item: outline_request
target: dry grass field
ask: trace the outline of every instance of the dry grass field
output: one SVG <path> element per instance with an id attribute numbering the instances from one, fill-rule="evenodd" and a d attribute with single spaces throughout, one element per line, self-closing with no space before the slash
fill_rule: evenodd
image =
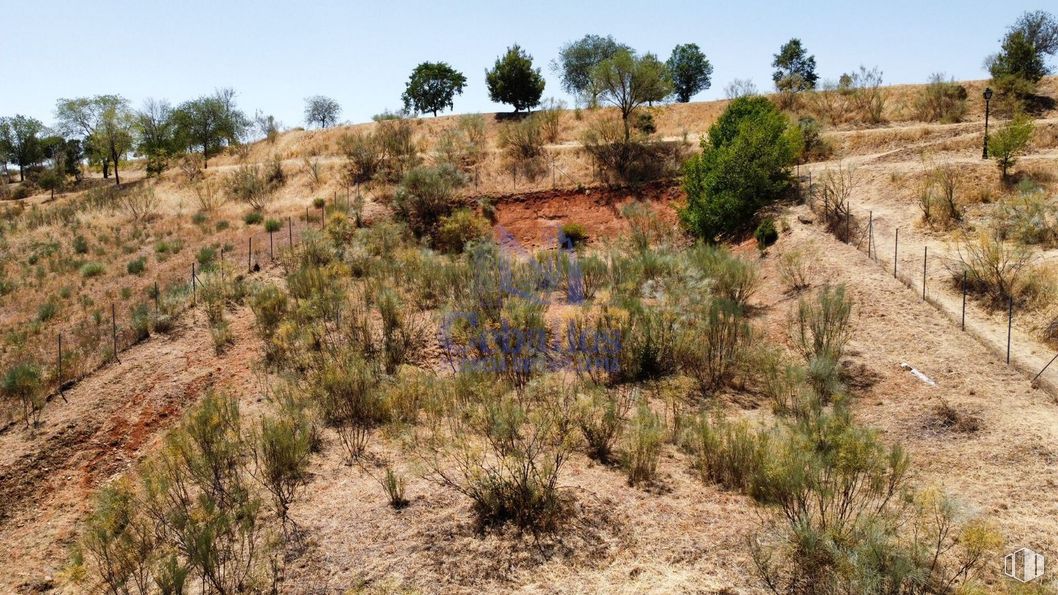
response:
<path id="1" fill-rule="evenodd" d="M 375 132 L 384 122 L 291 132 L 219 155 L 192 176 L 177 166 L 154 178 L 132 162 L 118 192 L 94 173 L 72 192 L 0 201 L 0 372 L 29 361 L 39 363 L 44 389 L 30 423 L 10 398 L 0 420 L 0 592 L 105 593 L 101 548 L 128 573 L 128 585 L 171 576 L 172 534 L 215 544 L 217 576 L 188 572 L 186 590 L 401 593 L 768 593 L 760 566 L 769 552 L 783 579 L 797 574 L 783 563 L 795 548 L 782 513 L 781 481 L 791 482 L 805 443 L 828 443 L 849 475 L 855 518 L 878 511 L 877 532 L 927 559 L 937 538 L 941 550 L 922 583 L 934 592 L 1044 593 L 1058 588 L 1053 575 L 1026 587 L 1003 577 L 1003 554 L 1025 546 L 1058 559 L 1058 365 L 1032 381 L 1058 348 L 1058 112 L 1037 113 L 1030 147 L 1003 181 L 994 162 L 981 160 L 983 81 L 970 81 L 966 114 L 958 124 L 920 122 L 913 106 L 922 86 L 885 87 L 884 121 L 823 123 L 829 153 L 796 167 L 803 194 L 772 209 L 779 239 L 761 251 L 752 237 L 733 239 L 718 252 L 692 244 L 676 215 L 687 199 L 678 177 L 632 186 L 605 182 L 582 142 L 593 121 L 614 117 L 608 109 L 557 111 L 557 136 L 544 144 L 543 166 L 531 176 L 514 172 L 500 140 L 511 119 L 485 114 L 485 152 L 448 200 L 488 216 L 490 246 L 448 255 L 428 248 L 399 225 L 398 184 L 350 182 L 343 138 Z M 1007 365 L 1008 308 L 980 290 L 968 296 L 966 331 L 961 330 L 960 258 L 983 232 L 999 229 L 1021 264 Z M 797 338 L 798 314 L 819 306 L 836 286 L 852 311 L 831 369 L 820 372 Z M 672 144 L 676 161 L 693 153 L 728 101 L 651 106 L 656 138 Z M 246 167 L 279 168 L 283 175 L 255 221 L 247 204 L 228 197 L 230 180 Z M 301 454 L 284 503 L 268 490 L 269 427 Z M 828 223 L 821 202 L 837 172 L 848 172 L 847 195 L 858 236 L 846 243 Z M 421 161 L 436 162 L 446 133 L 460 127 L 460 116 L 412 119 L 408 124 Z M 923 197 L 938 172 L 951 170 L 958 217 L 925 216 Z M 232 520 L 190 503 L 197 488 L 240 512 Z M 555 248 L 572 223 L 587 236 L 573 255 Z M 601 456 L 587 435 L 610 422 L 612 455 Z M 584 353 L 619 360 L 620 371 L 576 365 Z M 512 327 L 525 334 L 504 350 L 479 348 Z M 457 371 L 460 356 L 479 355 L 485 372 Z M 625 340 L 608 352 L 598 332 L 615 328 Z M 703 348 L 724 332 L 734 335 L 729 352 Z M 709 309 L 720 296 L 738 304 L 737 315 Z M 1039 93 L 1058 98 L 1058 78 L 1048 77 Z M 62 372 L 56 365 L 58 335 L 65 341 Z M 192 460 L 212 448 L 214 466 Z M 911 463 L 898 474 L 900 447 Z"/>

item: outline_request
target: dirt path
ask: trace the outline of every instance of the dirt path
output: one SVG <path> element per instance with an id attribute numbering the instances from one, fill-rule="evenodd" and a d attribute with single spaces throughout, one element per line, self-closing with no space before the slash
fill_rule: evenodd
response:
<path id="1" fill-rule="evenodd" d="M 1009 548 L 1030 546 L 1050 555 L 1058 554 L 1058 506 L 1053 495 L 1058 482 L 1058 405 L 1049 393 L 1032 387 L 1027 376 L 1006 365 L 992 347 L 959 330 L 956 324 L 867 258 L 865 253 L 838 242 L 815 225 L 804 225 L 793 219 L 793 231 L 778 244 L 779 253 L 797 246 L 813 245 L 818 258 L 814 278 L 820 282 L 846 283 L 856 301 L 854 331 L 850 351 L 856 399 L 855 412 L 866 426 L 882 430 L 886 440 L 904 445 L 912 456 L 915 477 L 920 486 L 940 486 L 957 496 L 965 515 L 979 514 L 997 525 Z M 762 300 L 776 311 L 769 315 L 771 325 L 783 325 L 782 313 L 792 310 L 797 298 L 782 292 L 772 259 L 767 260 Z M 979 430 L 960 432 L 941 423 L 936 409 L 942 402 L 978 422 Z M 902 363 L 909 363 L 937 383 L 931 387 L 900 367 Z M 1000 559 L 991 562 L 993 576 L 1000 577 Z"/>
<path id="2" fill-rule="evenodd" d="M 257 342 L 252 333 L 252 314 L 246 309 L 230 313 L 229 320 L 237 343 L 223 357 L 215 357 L 209 330 L 202 313 L 193 311 L 185 314 L 176 330 L 168 336 L 156 336 L 122 353 L 120 362 L 105 367 L 66 392 L 67 403 L 55 398 L 46 407 L 35 437 L 22 425 L 0 434 L 0 540 L 6 553 L 0 560 L 0 592 L 14 592 L 49 586 L 67 560 L 67 548 L 76 534 L 77 524 L 89 510 L 91 494 L 103 483 L 120 474 L 149 452 L 186 407 L 197 401 L 208 388 L 224 391 L 238 388 L 241 394 L 252 394 L 259 385 L 251 367 L 257 352 Z"/>

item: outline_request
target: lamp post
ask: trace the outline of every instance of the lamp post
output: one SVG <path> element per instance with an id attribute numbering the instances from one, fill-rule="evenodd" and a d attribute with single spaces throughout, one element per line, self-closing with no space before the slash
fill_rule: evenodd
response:
<path id="1" fill-rule="evenodd" d="M 983 95 L 986 103 L 985 116 L 985 124 L 982 159 L 988 159 L 988 130 L 990 106 L 990 100 L 993 94 L 993 90 L 989 87 L 984 90 Z"/>

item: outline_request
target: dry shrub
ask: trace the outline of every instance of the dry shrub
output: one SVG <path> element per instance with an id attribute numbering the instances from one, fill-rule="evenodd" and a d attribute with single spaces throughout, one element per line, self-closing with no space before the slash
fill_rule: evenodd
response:
<path id="1" fill-rule="evenodd" d="M 274 167 L 264 171 L 257 165 L 242 165 L 227 178 L 227 190 L 231 197 L 250 206 L 254 211 L 260 211 L 270 202 L 274 192 L 278 185 L 274 180 L 275 172 Z"/>
<path id="2" fill-rule="evenodd" d="M 826 358 L 836 363 L 840 360 L 844 353 L 844 349 L 851 337 L 851 330 L 852 299 L 846 295 L 845 286 L 840 284 L 836 286 L 824 286 L 819 290 L 814 299 L 800 298 L 792 320 L 792 336 L 797 350 L 807 363 L 819 358 Z"/>
<path id="3" fill-rule="evenodd" d="M 190 153 L 181 157 L 178 163 L 181 172 L 188 184 L 192 184 L 203 178 L 204 173 L 204 160 L 200 154 Z"/>
<path id="4" fill-rule="evenodd" d="M 959 179 L 958 170 L 952 165 L 943 165 L 927 169 L 919 195 L 919 202 L 923 215 L 923 222 L 931 226 L 935 226 L 946 229 L 961 222 L 963 218 L 963 209 L 958 200 L 956 195 Z"/>
<path id="5" fill-rule="evenodd" d="M 507 169 L 514 175 L 520 175 L 534 181 L 546 172 L 546 153 L 544 149 L 545 139 L 540 119 L 530 116 L 508 124 L 499 130 L 498 144 L 503 153 Z"/>
<path id="6" fill-rule="evenodd" d="M 435 429 L 422 445 L 434 480 L 459 492 L 471 499 L 479 530 L 509 523 L 522 530 L 538 533 L 556 530 L 569 513 L 569 497 L 557 486 L 563 467 L 573 449 L 575 430 L 573 413 L 574 393 L 554 378 L 542 378 L 517 392 L 508 391 L 489 374 L 471 382 L 466 398 L 454 399 L 453 409 L 432 425 Z M 459 374 L 462 380 L 472 380 L 465 374 Z"/>
<path id="7" fill-rule="evenodd" d="M 972 414 L 962 412 L 947 401 L 942 399 L 933 409 L 934 416 L 929 425 L 942 429 L 949 430 L 960 433 L 975 433 L 980 429 L 981 423 L 980 418 Z"/>
<path id="8" fill-rule="evenodd" d="M 645 400 L 640 399 L 635 415 L 632 419 L 628 430 L 625 434 L 626 438 L 624 448 L 624 464 L 627 474 L 628 484 L 634 486 L 650 482 L 655 479 L 657 471 L 657 465 L 665 435 L 664 428 L 660 417 L 649 406 Z"/>
<path id="9" fill-rule="evenodd" d="M 194 185 L 194 189 L 195 195 L 200 211 L 211 215 L 226 202 L 226 196 L 221 190 L 219 182 L 211 178 L 201 180 Z"/>
<path id="10" fill-rule="evenodd" d="M 545 141 L 552 144 L 559 142 L 562 132 L 562 117 L 566 110 L 566 104 L 560 100 L 556 100 L 552 98 L 545 101 L 535 114 L 532 116 L 538 120 L 542 135 Z"/>
<path id="11" fill-rule="evenodd" d="M 927 122 L 956 123 L 961 121 L 967 112 L 967 89 L 952 79 L 946 80 L 942 72 L 931 75 L 929 81 L 921 90 L 915 101 L 915 114 L 918 119 Z"/>
<path id="12" fill-rule="evenodd" d="M 1006 199 L 995 207 L 993 229 L 1000 238 L 1006 240 L 1013 240 L 1026 245 L 1040 245 L 1048 248 L 1058 245 L 1058 208 L 1048 198 L 1044 192 L 1038 189 L 1029 189 Z"/>
<path id="13" fill-rule="evenodd" d="M 593 159 L 599 171 L 607 181 L 634 184 L 647 182 L 676 175 L 684 147 L 683 143 L 667 143 L 660 141 L 651 141 L 641 134 L 626 141 L 622 122 L 613 118 L 602 118 L 590 124 L 583 136 L 583 148 Z"/>
<path id="14" fill-rule="evenodd" d="M 851 210 L 851 196 L 858 184 L 855 168 L 839 164 L 837 168 L 828 168 L 818 178 L 818 190 L 812 204 L 813 209 L 822 216 L 826 229 L 841 241 L 848 243 L 857 243 L 861 241 L 865 230 Z"/>
<path id="15" fill-rule="evenodd" d="M 789 292 L 797 292 L 810 286 L 813 273 L 813 264 L 817 256 L 814 251 L 804 247 L 799 247 L 787 251 L 780 256 L 776 265 L 783 284 Z"/>
<path id="16" fill-rule="evenodd" d="M 681 366 L 685 373 L 694 378 L 702 395 L 707 395 L 729 382 L 740 364 L 751 335 L 748 323 L 744 320 L 741 307 L 727 299 L 713 299 L 706 310 L 690 320 L 680 343 L 678 355 Z"/>
<path id="17" fill-rule="evenodd" d="M 613 449 L 624 429 L 625 421 L 630 410 L 633 400 L 620 391 L 606 389 L 596 386 L 590 386 L 579 392 L 577 399 L 576 420 L 587 445 L 589 457 L 605 464 L 612 462 Z"/>
<path id="18" fill-rule="evenodd" d="M 116 205 L 134 224 L 142 224 L 153 218 L 157 213 L 160 201 L 151 187 L 141 185 L 118 194 Z"/>
<path id="19" fill-rule="evenodd" d="M 956 242 L 955 258 L 947 265 L 953 282 L 960 290 L 965 276 L 967 290 L 984 298 L 987 304 L 993 307 L 1004 307 L 1012 299 L 1019 299 L 1027 294 L 1031 286 L 1025 283 L 1024 275 L 1032 261 L 1032 256 L 1025 248 L 1002 240 L 994 233 L 982 232 L 974 236 L 962 236 Z"/>

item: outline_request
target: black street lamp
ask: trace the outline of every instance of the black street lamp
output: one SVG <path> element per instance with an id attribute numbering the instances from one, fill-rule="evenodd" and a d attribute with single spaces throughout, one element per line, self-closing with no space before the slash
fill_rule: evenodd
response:
<path id="1" fill-rule="evenodd" d="M 984 159 L 988 159 L 988 126 L 989 122 L 990 100 L 993 94 L 993 90 L 989 87 L 984 90 L 983 95 L 986 103 L 985 116 L 985 123 L 983 147 L 982 158 Z"/>

